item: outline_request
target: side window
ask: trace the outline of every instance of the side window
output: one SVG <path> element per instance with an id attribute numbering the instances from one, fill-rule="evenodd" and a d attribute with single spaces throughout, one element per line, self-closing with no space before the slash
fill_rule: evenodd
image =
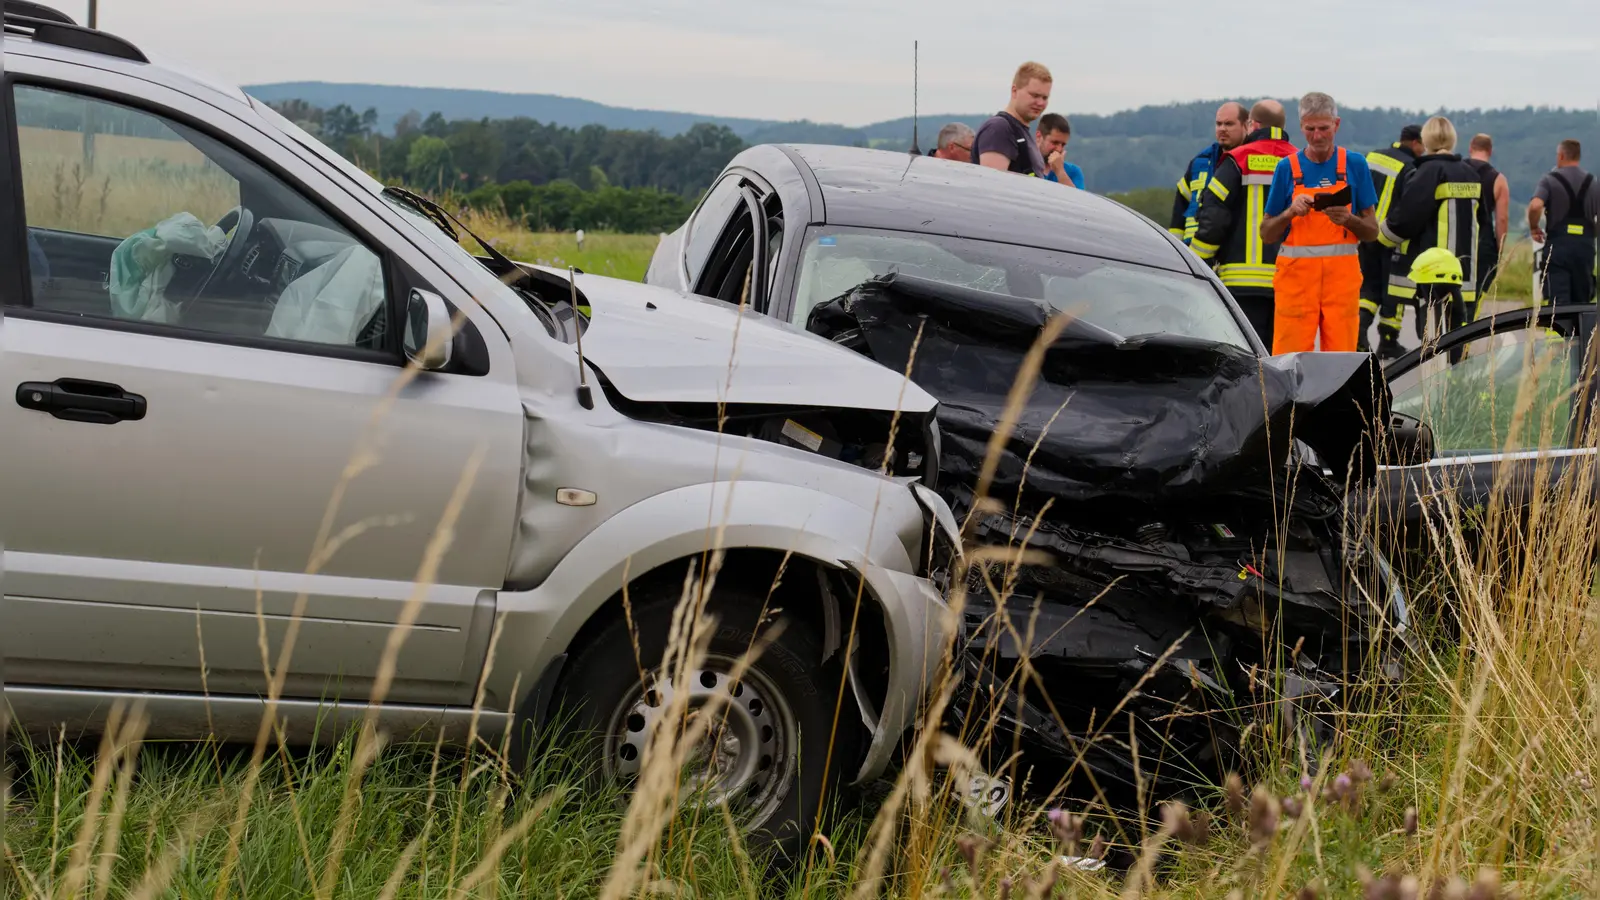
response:
<path id="1" fill-rule="evenodd" d="M 387 348 L 389 307 L 381 257 L 301 194 L 232 148 L 183 124 L 127 106 L 44 88 L 17 86 L 14 93 L 34 309 L 102 319 L 161 324 L 177 329 L 237 337 L 265 337 L 344 347 Z"/>
<path id="2" fill-rule="evenodd" d="M 697 289 L 708 259 L 732 216 L 743 205 L 740 190 L 741 178 L 735 174 L 724 178 L 714 186 L 694 215 L 684 249 L 689 284 Z"/>
<path id="3" fill-rule="evenodd" d="M 1581 352 L 1577 339 L 1553 329 L 1537 326 L 1484 336 L 1422 362 L 1417 367 L 1396 377 L 1392 383 L 1395 411 L 1418 418 L 1432 428 L 1436 449 L 1441 455 L 1466 455 L 1562 448 L 1568 446 L 1576 382 L 1576 363 Z"/>
<path id="4" fill-rule="evenodd" d="M 752 239 L 757 232 L 748 208 L 741 197 L 739 206 L 733 213 L 731 222 L 714 247 L 705 265 L 696 292 L 736 305 L 744 302 L 755 304 L 755 300 L 747 299 L 754 253 Z M 761 207 L 765 219 L 766 245 L 766 293 L 769 300 L 777 269 L 777 259 L 782 242 L 784 222 L 780 200 L 776 194 L 771 194 L 762 200 Z"/>

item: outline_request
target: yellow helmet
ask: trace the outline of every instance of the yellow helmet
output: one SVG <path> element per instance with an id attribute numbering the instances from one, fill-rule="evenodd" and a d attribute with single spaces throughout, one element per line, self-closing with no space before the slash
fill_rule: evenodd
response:
<path id="1" fill-rule="evenodd" d="M 1461 285 L 1464 279 L 1461 262 L 1455 255 L 1445 248 L 1435 247 L 1422 252 L 1414 261 L 1408 277 L 1416 284 L 1448 284 Z"/>

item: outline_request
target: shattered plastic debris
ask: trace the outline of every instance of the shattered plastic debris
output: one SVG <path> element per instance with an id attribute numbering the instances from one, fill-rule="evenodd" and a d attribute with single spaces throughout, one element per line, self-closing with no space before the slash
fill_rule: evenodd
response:
<path id="1" fill-rule="evenodd" d="M 1099 785 L 1132 788 L 1137 770 L 1179 783 L 1219 775 L 1231 761 L 1238 718 L 1204 713 L 1249 705 L 1296 720 L 1294 709 L 1332 700 L 1345 667 L 1359 666 L 1372 635 L 1373 608 L 1353 597 L 1388 598 L 1383 570 L 1367 547 L 1343 540 L 1343 492 L 1336 482 L 1369 483 L 1375 471 L 1364 445 L 1370 422 L 1389 422 L 1389 390 L 1371 354 L 1303 353 L 1261 359 L 1240 348 L 1167 334 L 1123 337 L 1079 319 L 1046 351 L 1040 375 L 1001 454 L 990 493 L 1007 511 L 980 517 L 968 535 L 977 545 L 1026 545 L 1049 555 L 1051 564 L 970 573 L 962 714 L 972 722 L 995 720 L 996 734 L 1019 735 L 1036 774 L 1077 761 Z M 903 372 L 918 341 L 911 379 L 940 401 L 940 489 L 960 519 L 972 508 L 972 490 L 1024 356 L 1053 313 L 1044 303 L 897 274 L 871 279 L 813 310 L 807 328 Z M 1278 685 L 1258 676 L 1298 644 L 1293 681 Z M 1025 655 L 1049 697 L 1030 684 L 1019 699 L 1014 672 Z M 1134 761 L 1127 715 L 1132 714 L 1140 761 Z M 1114 707 L 1121 710 L 1114 726 L 1104 719 Z"/>

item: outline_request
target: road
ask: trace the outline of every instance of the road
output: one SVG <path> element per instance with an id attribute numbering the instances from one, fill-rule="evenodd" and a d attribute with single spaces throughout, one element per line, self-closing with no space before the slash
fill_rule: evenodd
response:
<path id="1" fill-rule="evenodd" d="M 1403 347 L 1408 350 L 1416 348 L 1420 343 L 1415 330 L 1414 317 L 1416 313 L 1415 308 L 1409 308 L 1405 313 L 1405 322 L 1401 332 L 1400 340 Z M 1484 303 L 1478 312 L 1478 317 L 1483 318 L 1503 312 L 1524 307 L 1528 304 L 1524 301 L 1490 301 Z M 1376 344 L 1376 328 L 1368 338 Z"/>

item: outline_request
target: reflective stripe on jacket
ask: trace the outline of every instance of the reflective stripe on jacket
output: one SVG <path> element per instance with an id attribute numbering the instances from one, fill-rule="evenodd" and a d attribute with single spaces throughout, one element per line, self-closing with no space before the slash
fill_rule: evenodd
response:
<path id="1" fill-rule="evenodd" d="M 1197 226 L 1197 215 L 1202 196 L 1218 163 L 1222 153 L 1221 145 L 1214 142 L 1193 158 L 1178 181 L 1168 228 L 1169 232 L 1188 243 L 1193 239 Z"/>
<path id="2" fill-rule="evenodd" d="M 1476 170 L 1455 153 L 1440 153 L 1421 156 L 1403 183 L 1400 195 L 1380 222 L 1379 240 L 1384 246 L 1399 249 L 1389 280 L 1388 295 L 1409 301 L 1416 295 L 1416 286 L 1408 277 L 1412 263 L 1423 251 L 1442 246 L 1460 259 L 1463 271 L 1462 298 L 1469 303 L 1476 299 L 1478 274 L 1477 253 L 1481 231 L 1494 228 L 1489 206 L 1482 201 L 1482 181 Z"/>
<path id="3" fill-rule="evenodd" d="M 1277 244 L 1264 245 L 1260 237 L 1266 198 L 1278 161 L 1296 151 L 1278 127 L 1253 131 L 1241 146 L 1225 154 L 1213 174 L 1200 205 L 1197 230 L 1190 246 L 1197 255 L 1213 264 L 1220 280 L 1232 290 L 1271 291 Z"/>

